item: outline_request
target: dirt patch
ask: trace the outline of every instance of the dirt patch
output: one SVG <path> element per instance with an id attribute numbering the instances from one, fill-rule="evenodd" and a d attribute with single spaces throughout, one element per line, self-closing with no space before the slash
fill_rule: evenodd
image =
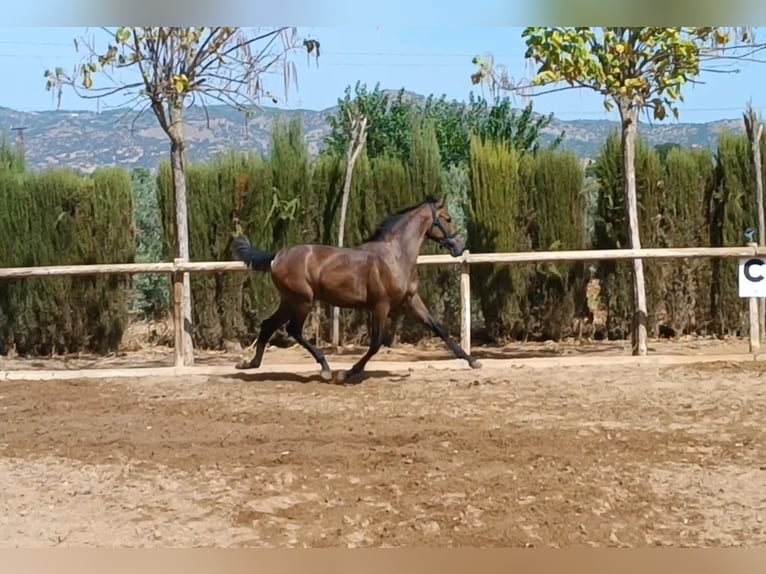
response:
<path id="1" fill-rule="evenodd" d="M 98 356 L 85 353 L 62 356 L 24 358 L 13 355 L 0 358 L 0 368 L 10 371 L 18 370 L 51 369 L 64 370 L 106 368 L 171 367 L 174 363 L 173 348 L 156 344 L 129 348 L 104 356 Z M 528 359 L 631 356 L 630 341 L 597 341 L 568 339 L 557 342 L 527 343 L 511 343 L 504 345 L 472 347 L 472 354 L 479 359 L 500 359 L 509 360 Z M 649 340 L 648 355 L 663 355 L 704 356 L 748 353 L 748 342 L 741 339 L 721 339 L 697 337 Z M 373 362 L 419 362 L 437 361 L 455 358 L 440 339 L 427 339 L 417 345 L 401 344 L 394 347 L 384 347 L 373 357 Z M 311 355 L 297 344 L 286 347 L 268 346 L 264 358 L 264 366 L 283 365 L 288 372 L 291 365 L 317 365 Z M 220 351 L 195 350 L 195 365 L 234 366 L 242 356 L 242 349 L 237 344 Z M 332 369 L 339 362 L 353 362 L 366 352 L 368 347 L 364 345 L 348 345 L 338 350 L 328 345 L 322 347 Z"/>
<path id="2" fill-rule="evenodd" d="M 758 370 L 719 363 L 678 367 L 589 367 L 417 372 L 405 377 L 374 377 L 353 388 L 312 382 L 214 377 L 90 381 L 10 382 L 0 383 L 0 539 L 5 546 L 498 546 L 632 546 L 665 545 L 757 546 L 766 543 L 762 520 L 766 510 L 766 458 L 762 414 L 766 406 L 766 387 Z"/>

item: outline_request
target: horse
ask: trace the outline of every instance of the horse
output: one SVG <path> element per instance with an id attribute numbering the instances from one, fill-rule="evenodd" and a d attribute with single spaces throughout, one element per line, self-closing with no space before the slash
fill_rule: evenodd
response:
<path id="1" fill-rule="evenodd" d="M 345 373 L 337 373 L 337 381 L 350 383 L 351 379 L 362 374 L 369 360 L 381 349 L 387 318 L 391 312 L 403 310 L 426 326 L 444 342 L 456 358 L 465 360 L 471 368 L 480 368 L 481 364 L 450 337 L 446 329 L 431 314 L 418 292 L 417 258 L 426 237 L 447 250 L 454 257 L 459 257 L 466 250 L 443 199 L 430 196 L 423 201 L 405 208 L 385 218 L 362 244 L 354 248 L 314 244 L 298 244 L 275 251 L 264 251 L 253 246 L 245 235 L 236 235 L 231 242 L 231 256 L 244 262 L 251 271 L 269 273 L 281 298 L 276 312 L 261 322 L 258 338 L 244 351 L 256 349 L 252 359 L 237 364 L 238 369 L 260 368 L 266 345 L 276 330 L 286 323 L 286 332 L 314 358 L 321 368 L 321 377 L 328 382 L 334 376 L 323 352 L 309 343 L 303 335 L 304 323 L 315 302 L 320 301 L 335 307 L 369 311 L 371 330 L 368 351 Z"/>

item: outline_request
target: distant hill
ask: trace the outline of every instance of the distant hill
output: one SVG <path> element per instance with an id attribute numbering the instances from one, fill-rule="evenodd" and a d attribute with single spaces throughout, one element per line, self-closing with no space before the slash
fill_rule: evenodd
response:
<path id="1" fill-rule="evenodd" d="M 125 114 L 124 110 L 110 110 L 99 113 L 67 110 L 26 112 L 0 107 L 0 132 L 12 136 L 11 127 L 26 127 L 24 134 L 28 161 L 31 167 L 38 168 L 57 166 L 89 171 L 104 165 L 156 167 L 161 159 L 167 157 L 169 143 L 151 112 L 145 113 L 130 129 L 134 116 Z M 266 152 L 271 127 L 276 117 L 301 115 L 311 153 L 317 153 L 328 130 L 325 115 L 336 111 L 337 107 L 320 110 L 283 110 L 265 106 L 263 112 L 249 121 L 246 129 L 242 115 L 225 106 L 210 106 L 207 117 L 202 109 L 196 108 L 188 111 L 187 132 L 190 158 L 194 161 L 205 159 L 218 152 L 234 148 Z M 707 123 L 676 123 L 668 121 L 654 125 L 642 124 L 639 131 L 651 144 L 674 143 L 689 147 L 711 147 L 715 145 L 718 133 L 723 129 L 743 131 L 742 121 L 737 120 L 721 120 Z M 549 141 L 565 130 L 564 148 L 573 150 L 582 159 L 594 157 L 610 131 L 619 127 L 616 122 L 605 120 L 554 120 L 544 135 Z M 414 98 L 423 97 L 416 94 L 408 94 Z"/>

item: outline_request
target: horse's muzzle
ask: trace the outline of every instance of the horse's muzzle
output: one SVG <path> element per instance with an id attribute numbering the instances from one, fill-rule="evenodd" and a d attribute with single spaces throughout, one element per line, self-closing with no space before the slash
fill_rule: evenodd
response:
<path id="1" fill-rule="evenodd" d="M 448 247 L 450 254 L 454 257 L 458 257 L 462 255 L 465 250 L 465 246 L 460 242 L 449 241 Z"/>

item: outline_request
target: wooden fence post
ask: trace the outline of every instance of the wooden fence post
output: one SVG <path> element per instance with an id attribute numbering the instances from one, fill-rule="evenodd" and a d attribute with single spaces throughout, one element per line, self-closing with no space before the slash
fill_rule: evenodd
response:
<path id="1" fill-rule="evenodd" d="M 183 282 L 184 272 L 176 270 L 171 275 L 173 287 L 173 317 L 174 339 L 174 366 L 179 367 L 187 364 L 191 364 L 191 361 L 187 361 L 188 354 L 190 350 L 186 348 L 185 341 L 185 327 L 184 307 L 183 303 L 184 297 L 184 287 Z M 177 258 L 174 261 L 174 266 L 183 260 Z"/>
<path id="2" fill-rule="evenodd" d="M 748 312 L 749 330 L 749 347 L 750 353 L 756 353 L 760 348 L 761 337 L 760 330 L 760 321 L 759 298 L 755 297 L 748 297 L 749 308 Z M 757 256 L 758 250 L 758 244 L 753 242 L 748 242 L 747 246 L 753 249 L 754 255 L 752 256 Z"/>
<path id="3" fill-rule="evenodd" d="M 470 279 L 470 265 L 465 258 L 470 254 L 469 250 L 465 250 L 463 256 L 465 256 L 461 265 L 460 286 L 461 318 L 461 345 L 468 355 L 471 353 L 471 302 Z"/>
<path id="4" fill-rule="evenodd" d="M 759 304 L 759 299 L 754 297 L 748 298 L 749 304 L 749 348 L 751 353 L 756 353 L 760 348 L 760 332 L 759 325 L 760 321 Z"/>

